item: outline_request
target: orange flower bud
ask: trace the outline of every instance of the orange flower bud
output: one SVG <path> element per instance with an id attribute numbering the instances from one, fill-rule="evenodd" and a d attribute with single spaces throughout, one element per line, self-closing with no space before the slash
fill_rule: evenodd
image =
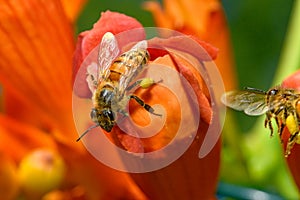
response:
<path id="1" fill-rule="evenodd" d="M 60 186 L 65 174 L 65 164 L 62 158 L 59 154 L 52 152 L 52 150 L 39 149 L 34 151 L 28 155 L 22 160 L 20 164 L 19 171 L 20 182 L 23 189 L 28 196 L 38 197 Z"/>

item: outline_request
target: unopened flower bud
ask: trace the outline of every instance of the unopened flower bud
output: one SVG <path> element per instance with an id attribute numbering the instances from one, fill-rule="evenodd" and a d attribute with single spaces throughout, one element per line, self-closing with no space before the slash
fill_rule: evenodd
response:
<path id="1" fill-rule="evenodd" d="M 19 169 L 19 176 L 21 184 L 26 194 L 37 196 L 42 195 L 47 192 L 56 188 L 60 185 L 64 177 L 65 173 L 65 165 L 62 157 L 58 154 L 50 150 L 38 149 L 29 154 L 21 161 Z"/>

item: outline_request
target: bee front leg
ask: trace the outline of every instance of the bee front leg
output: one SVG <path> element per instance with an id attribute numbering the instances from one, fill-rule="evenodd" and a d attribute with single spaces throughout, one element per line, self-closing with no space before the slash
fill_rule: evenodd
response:
<path id="1" fill-rule="evenodd" d="M 279 136 L 281 140 L 281 143 L 283 143 L 282 134 L 284 129 L 286 125 L 286 120 L 288 116 L 288 112 L 286 107 L 284 105 L 281 110 L 280 108 L 277 114 L 276 112 L 276 115 L 280 113 L 279 112 L 283 111 L 283 113 L 284 117 L 280 119 L 277 116 L 276 119 L 276 124 L 277 122 Z"/>
<path id="2" fill-rule="evenodd" d="M 159 114 L 155 113 L 154 109 L 149 105 L 147 104 L 141 99 L 137 96 L 135 95 L 130 95 L 130 98 L 133 99 L 146 110 L 152 114 L 154 115 L 161 116 L 163 115 Z"/>

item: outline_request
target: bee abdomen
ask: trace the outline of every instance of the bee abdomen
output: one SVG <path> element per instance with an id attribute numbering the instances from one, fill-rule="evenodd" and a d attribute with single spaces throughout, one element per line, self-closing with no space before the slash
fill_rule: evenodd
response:
<path id="1" fill-rule="evenodd" d="M 148 62 L 149 56 L 148 52 L 146 51 L 131 51 L 133 52 L 128 52 L 123 54 L 114 61 L 110 68 L 110 73 L 111 71 L 110 78 L 112 80 L 118 81 L 119 80 L 121 75 L 124 76 L 128 76 L 130 71 L 134 70 L 133 69 L 133 68 L 137 68 L 133 71 L 136 71 L 138 73 L 142 70 L 143 66 Z"/>

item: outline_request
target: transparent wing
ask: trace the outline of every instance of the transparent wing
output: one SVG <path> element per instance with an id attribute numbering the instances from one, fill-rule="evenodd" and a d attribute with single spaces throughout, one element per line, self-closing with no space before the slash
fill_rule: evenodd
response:
<path id="1" fill-rule="evenodd" d="M 143 53 L 144 57 L 146 55 L 147 47 L 147 41 L 144 40 L 139 42 L 131 48 L 127 53 L 132 55 L 139 54 L 136 52 L 140 51 L 139 52 Z M 128 86 L 128 84 L 131 80 L 130 79 L 134 77 L 132 76 L 136 75 L 135 72 L 141 69 L 138 67 L 130 67 L 128 71 L 124 73 L 124 77 L 126 77 L 127 78 L 123 81 L 128 83 L 127 84 L 123 84 Z M 140 60 L 135 60 L 137 61 L 136 65 L 139 66 L 141 65 L 144 58 L 142 56 Z M 126 56 L 128 57 L 124 58 L 129 60 L 131 59 L 130 56 Z M 131 62 L 129 61 L 128 61 L 129 64 Z M 127 61 L 125 61 L 126 62 L 127 64 Z"/>
<path id="2" fill-rule="evenodd" d="M 140 55 L 146 56 L 147 48 L 147 41 L 145 40 L 139 42 L 135 45 L 127 52 L 125 53 L 129 56 L 125 56 L 124 59 L 125 59 L 124 62 L 127 63 L 134 63 L 135 66 L 130 67 L 122 76 L 120 79 L 120 83 L 119 92 L 120 93 L 122 94 L 128 86 L 129 84 L 135 77 L 138 73 L 136 73 L 140 70 L 142 70 L 142 63 L 145 57 L 140 57 L 140 59 L 134 58 L 132 59 L 136 59 L 133 61 L 130 59 L 138 54 L 138 56 L 142 56 Z M 140 52 L 141 54 L 137 53 Z"/>
<path id="3" fill-rule="evenodd" d="M 240 91 L 231 91 L 226 93 L 222 95 L 221 101 L 227 106 L 236 110 L 243 111 L 248 115 L 255 116 L 261 115 L 267 112 L 270 108 L 267 106 L 265 98 L 266 94 L 265 92 L 257 90 L 244 90 Z"/>
<path id="4" fill-rule="evenodd" d="M 119 50 L 117 41 L 115 37 L 111 32 L 106 32 L 102 38 L 102 39 L 101 43 L 99 47 L 98 60 L 99 67 L 98 72 L 98 82 L 100 79 L 100 81 L 107 78 L 109 75 L 109 69 L 113 61 L 118 55 L 120 51 Z"/>
<path id="5" fill-rule="evenodd" d="M 98 67 L 97 63 L 93 62 L 87 67 L 87 75 L 86 80 L 88 84 L 88 86 L 91 92 L 94 93 L 97 87 L 97 81 L 98 83 L 97 77 L 97 73 Z"/>
<path id="6" fill-rule="evenodd" d="M 139 42 L 131 48 L 131 50 L 135 50 L 135 51 L 139 49 L 141 49 L 146 50 L 148 46 L 147 43 L 147 41 L 145 40 L 143 40 Z"/>

